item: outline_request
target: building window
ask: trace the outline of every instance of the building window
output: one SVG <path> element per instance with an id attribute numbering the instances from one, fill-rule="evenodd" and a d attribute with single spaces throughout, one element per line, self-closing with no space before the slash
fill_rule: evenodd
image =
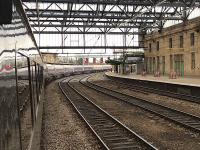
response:
<path id="1" fill-rule="evenodd" d="M 173 69 L 173 55 L 170 55 L 170 71 L 174 70 Z"/>
<path id="2" fill-rule="evenodd" d="M 149 59 L 148 57 L 145 57 L 144 62 L 145 60 L 145 70 L 143 71 L 148 71 Z M 132 70 L 132 66 L 131 69 Z M 130 71 L 132 72 L 134 71 Z"/>
<path id="3" fill-rule="evenodd" d="M 152 57 L 150 57 L 150 61 L 149 68 L 150 73 L 152 73 Z"/>
<path id="4" fill-rule="evenodd" d="M 162 56 L 162 72 L 164 76 L 165 74 L 165 56 Z"/>
<path id="5" fill-rule="evenodd" d="M 179 41 L 180 39 L 180 48 L 183 48 L 184 42 L 183 36 L 181 34 Z"/>
<path id="6" fill-rule="evenodd" d="M 157 41 L 157 45 L 156 48 L 158 52 L 160 48 L 160 46 L 159 41 Z"/>
<path id="7" fill-rule="evenodd" d="M 183 76 L 184 74 L 184 55 L 182 54 L 177 54 L 175 55 L 174 56 L 174 71 L 178 74 L 176 75 Z"/>
<path id="8" fill-rule="evenodd" d="M 160 60 L 158 55 L 157 58 L 157 71 L 160 71 Z"/>
<path id="9" fill-rule="evenodd" d="M 191 69 L 195 69 L 195 53 L 193 51 L 191 54 Z"/>
<path id="10" fill-rule="evenodd" d="M 169 48 L 170 48 L 174 47 L 172 46 L 173 42 L 172 44 L 172 38 L 169 38 Z"/>
<path id="11" fill-rule="evenodd" d="M 195 40 L 194 33 L 191 33 L 190 36 L 190 40 L 191 46 L 194 46 L 195 42 Z"/>
<path id="12" fill-rule="evenodd" d="M 152 50 L 152 45 L 153 44 L 149 43 L 149 52 L 153 51 Z"/>
<path id="13" fill-rule="evenodd" d="M 155 69 L 156 65 L 156 59 L 157 58 L 153 57 L 153 73 L 155 73 L 156 67 Z"/>

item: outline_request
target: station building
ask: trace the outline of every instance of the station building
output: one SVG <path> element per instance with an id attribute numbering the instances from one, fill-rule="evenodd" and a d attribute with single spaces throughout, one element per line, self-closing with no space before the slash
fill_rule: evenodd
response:
<path id="1" fill-rule="evenodd" d="M 169 27 L 163 29 L 162 32 L 154 32 L 145 36 L 144 45 L 145 43 L 145 66 L 147 73 L 152 74 L 156 74 L 154 73 L 159 72 L 163 75 L 168 75 L 174 71 L 178 76 L 200 76 L 200 17 L 199 17 L 187 21 L 187 22 L 179 24 Z"/>

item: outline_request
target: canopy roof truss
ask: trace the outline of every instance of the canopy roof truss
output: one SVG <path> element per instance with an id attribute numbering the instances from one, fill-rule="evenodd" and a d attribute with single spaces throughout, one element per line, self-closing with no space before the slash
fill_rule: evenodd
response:
<path id="1" fill-rule="evenodd" d="M 85 41 L 86 35 L 99 35 L 103 36 L 104 40 L 104 45 L 98 46 L 106 49 L 113 46 L 107 44 L 106 41 L 107 35 L 122 35 L 124 40 L 123 45 L 117 47 L 121 49 L 127 48 L 130 49 L 135 49 L 139 47 L 143 47 L 142 44 L 134 45 L 135 44 L 127 45 L 126 41 L 127 35 L 135 36 L 136 35 L 139 37 L 144 35 L 149 32 L 155 29 L 161 30 L 167 21 L 172 20 L 186 21 L 193 10 L 200 5 L 200 0 L 142 0 L 144 1 L 138 0 L 22 0 L 29 19 L 34 32 L 36 34 L 39 36 L 44 35 L 53 35 L 57 34 L 62 36 L 62 44 L 58 47 L 62 49 L 69 48 L 71 47 L 65 45 L 65 40 L 72 34 L 79 36 L 80 33 L 82 36 L 83 44 L 80 46 L 76 46 L 77 49 L 86 49 L 92 45 L 87 46 Z M 43 48 L 51 49 L 59 46 L 43 46 L 38 44 Z M 143 41 L 138 40 L 139 43 Z"/>

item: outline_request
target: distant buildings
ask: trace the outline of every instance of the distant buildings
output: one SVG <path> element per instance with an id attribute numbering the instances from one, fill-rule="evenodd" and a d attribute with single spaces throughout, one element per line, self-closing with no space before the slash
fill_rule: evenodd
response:
<path id="1" fill-rule="evenodd" d="M 105 59 L 102 57 L 98 58 L 94 57 L 89 58 L 91 57 L 87 56 L 89 57 L 84 57 L 83 55 L 83 57 L 67 56 L 60 56 L 57 54 L 52 54 L 48 53 L 50 54 L 42 54 L 43 59 L 45 63 L 50 63 L 50 64 L 54 63 L 61 64 L 66 64 L 83 65 L 101 65 L 105 64 Z M 92 59 L 92 61 L 89 61 L 89 59 Z"/>

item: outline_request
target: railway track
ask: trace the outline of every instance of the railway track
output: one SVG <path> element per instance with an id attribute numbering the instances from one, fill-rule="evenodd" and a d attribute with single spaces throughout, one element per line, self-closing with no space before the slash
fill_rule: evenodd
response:
<path id="1" fill-rule="evenodd" d="M 106 82 L 109 82 L 112 86 L 112 84 L 116 84 L 117 83 L 118 88 L 127 89 L 134 92 L 138 92 L 146 95 L 149 95 L 149 92 L 142 90 L 140 89 L 142 88 L 135 88 L 135 87 L 130 85 L 127 83 L 128 84 L 119 81 L 115 81 L 115 80 L 110 79 Z"/>
<path id="2" fill-rule="evenodd" d="M 167 107 L 156 103 L 150 102 L 140 98 L 131 96 L 109 88 L 104 87 L 91 82 L 88 79 L 92 76 L 88 76 L 80 81 L 80 83 L 88 87 L 100 92 L 104 94 L 115 98 L 121 100 L 125 102 L 143 109 L 147 111 L 155 114 L 161 117 L 174 122 L 175 123 L 180 125 L 186 128 L 194 131 L 200 133 L 200 118 L 191 114 L 186 113 L 178 110 Z"/>
<path id="3" fill-rule="evenodd" d="M 168 97 L 180 99 L 188 101 L 195 103 L 200 104 L 200 97 L 195 96 L 186 94 L 176 93 L 168 91 L 165 91 L 158 89 L 148 87 L 135 84 L 134 85 L 126 82 L 127 81 L 117 81 L 114 79 L 108 77 L 110 80 L 110 82 L 114 83 L 118 82 L 117 83 L 121 84 L 121 86 L 126 86 L 126 88 L 129 88 L 134 91 L 138 91 L 138 92 L 146 94 L 149 93 L 160 94 L 158 95 L 168 96 Z"/>
<path id="4" fill-rule="evenodd" d="M 127 149 L 134 150 L 155 150 L 158 148 L 156 148 L 141 137 L 131 130 L 124 125 L 116 119 L 91 101 L 86 97 L 82 95 L 79 91 L 77 91 L 74 85 L 72 85 L 71 81 L 73 81 L 73 77 L 72 79 L 65 79 L 60 82 L 59 81 L 59 86 L 63 93 L 73 106 L 78 113 L 90 128 L 102 144 L 103 145 L 105 149 L 112 150 L 123 150 Z"/>

